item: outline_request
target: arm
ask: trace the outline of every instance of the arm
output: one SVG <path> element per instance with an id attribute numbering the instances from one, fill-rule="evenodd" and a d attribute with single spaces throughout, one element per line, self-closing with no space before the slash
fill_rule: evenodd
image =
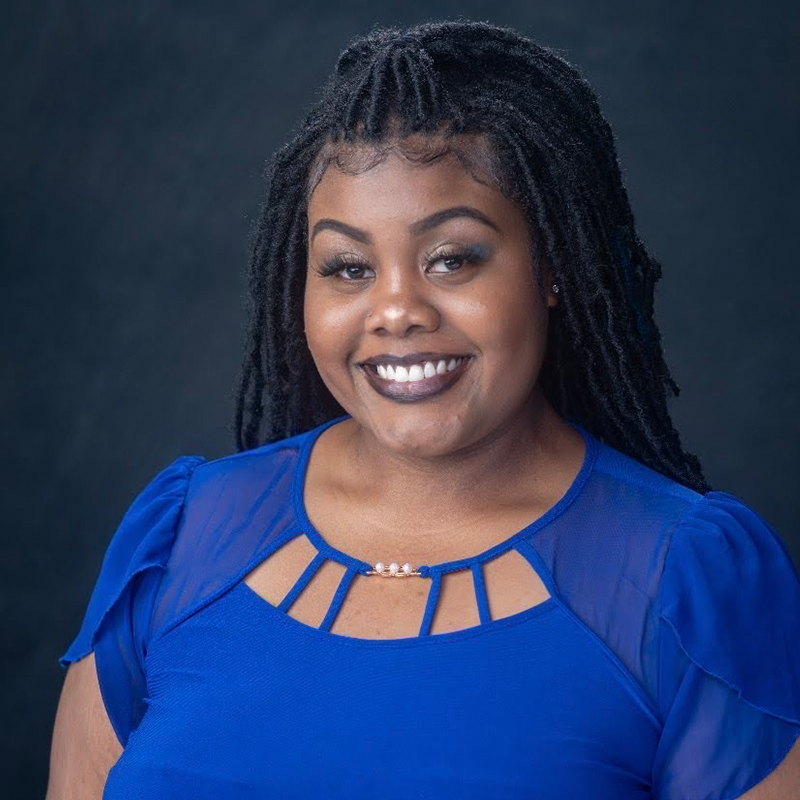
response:
<path id="1" fill-rule="evenodd" d="M 123 751 L 107 715 L 100 691 L 95 664 L 94 652 L 90 654 L 70 665 L 65 678 L 56 714 L 50 756 L 50 769 L 46 800 L 100 800 L 109 771 Z"/>
<path id="2" fill-rule="evenodd" d="M 143 694 L 146 690 L 144 659 L 155 593 L 167 564 L 182 515 L 191 474 L 205 459 L 201 456 L 179 456 L 153 477 L 129 507 L 109 543 L 79 631 L 69 648 L 59 659 L 60 666 L 68 668 L 55 718 L 50 760 L 50 775 L 46 800 L 97 800 L 102 797 L 109 771 L 120 757 L 131 730 L 137 726 L 144 711 Z M 100 690 L 95 653 L 99 655 L 105 698 Z"/>
<path id="3" fill-rule="evenodd" d="M 766 778 L 744 794 L 740 796 L 740 800 L 787 800 L 785 798 L 800 797 L 800 738 L 798 738 L 787 755 L 773 771 Z"/>

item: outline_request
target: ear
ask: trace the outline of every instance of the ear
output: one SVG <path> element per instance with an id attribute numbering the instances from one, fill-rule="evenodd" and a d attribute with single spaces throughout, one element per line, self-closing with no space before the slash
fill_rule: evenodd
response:
<path id="1" fill-rule="evenodd" d="M 558 295 L 554 292 L 552 287 L 555 282 L 550 264 L 546 262 L 542 265 L 542 271 L 547 308 L 554 307 L 558 304 Z"/>

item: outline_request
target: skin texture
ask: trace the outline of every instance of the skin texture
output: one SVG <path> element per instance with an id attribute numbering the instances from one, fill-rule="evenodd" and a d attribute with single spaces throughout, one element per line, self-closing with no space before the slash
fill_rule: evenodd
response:
<path id="1" fill-rule="evenodd" d="M 310 196 L 308 211 L 309 254 L 304 308 L 305 330 L 310 351 L 324 383 L 352 419 L 323 433 L 318 449 L 335 454 L 335 464 L 309 465 L 309 482 L 314 483 L 318 469 L 350 504 L 375 519 L 377 534 L 398 548 L 418 547 L 413 537 L 445 536 L 488 514 L 486 508 L 519 506 L 526 503 L 547 508 L 559 500 L 581 466 L 585 448 L 581 437 L 556 414 L 536 385 L 547 344 L 548 310 L 558 302 L 547 265 L 533 265 L 526 219 L 520 208 L 491 185 L 476 179 L 452 156 L 420 166 L 393 152 L 382 163 L 354 176 L 330 165 Z M 356 362 L 384 353 L 402 355 L 417 351 L 468 354 L 476 357 L 460 380 L 444 394 L 415 403 L 400 403 L 383 397 L 372 388 Z M 454 217 L 420 234 L 412 226 L 435 212 L 466 205 L 487 216 L 495 228 L 469 217 Z M 441 257 L 440 251 L 461 251 L 467 246 L 482 246 L 489 257 L 477 264 Z M 318 271 L 328 259 L 344 256 L 352 266 L 325 278 Z M 325 219 L 360 230 L 357 239 L 332 224 L 319 225 Z M 339 437 L 334 448 L 321 444 L 327 435 Z M 543 269 L 544 294 L 537 283 L 536 270 Z"/>
<path id="2" fill-rule="evenodd" d="M 114 732 L 103 703 L 96 671 L 94 653 L 90 654 L 69 666 L 63 685 L 55 719 L 50 756 L 50 768 L 46 800 L 100 800 L 109 771 L 122 753 L 122 747 Z"/>
<path id="3" fill-rule="evenodd" d="M 794 744 L 789 753 L 777 767 L 764 780 L 741 796 L 741 800 L 788 800 L 792 798 L 800 797 L 800 738 Z"/>

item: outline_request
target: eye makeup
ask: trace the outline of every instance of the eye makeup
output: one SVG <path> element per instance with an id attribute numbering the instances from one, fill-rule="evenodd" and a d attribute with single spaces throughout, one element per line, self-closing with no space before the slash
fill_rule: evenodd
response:
<path id="1" fill-rule="evenodd" d="M 455 274 L 464 270 L 467 265 L 479 265 L 489 260 L 493 253 L 493 248 L 484 244 L 470 244 L 466 245 L 446 245 L 436 248 L 423 256 L 428 267 L 445 260 L 458 261 L 463 265 L 455 269 L 431 273 L 439 275 Z M 325 260 L 316 270 L 323 278 L 339 274 L 348 269 L 358 270 L 371 269 L 369 263 L 357 255 L 350 253 L 343 253 Z M 360 280 L 364 276 L 354 277 L 342 277 L 346 281 Z"/>

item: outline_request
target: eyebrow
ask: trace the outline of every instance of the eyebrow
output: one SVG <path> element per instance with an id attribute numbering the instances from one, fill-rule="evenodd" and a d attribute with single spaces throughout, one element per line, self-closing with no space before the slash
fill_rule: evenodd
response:
<path id="1" fill-rule="evenodd" d="M 407 226 L 409 231 L 413 236 L 419 236 L 451 219 L 459 217 L 468 217 L 476 220 L 499 232 L 500 228 L 487 216 L 472 206 L 456 206 L 436 212 Z M 340 232 L 355 240 L 368 245 L 374 245 L 372 237 L 369 233 L 340 221 L 329 218 L 323 218 L 314 225 L 310 239 L 313 242 L 315 236 L 320 232 L 327 229 Z"/>

